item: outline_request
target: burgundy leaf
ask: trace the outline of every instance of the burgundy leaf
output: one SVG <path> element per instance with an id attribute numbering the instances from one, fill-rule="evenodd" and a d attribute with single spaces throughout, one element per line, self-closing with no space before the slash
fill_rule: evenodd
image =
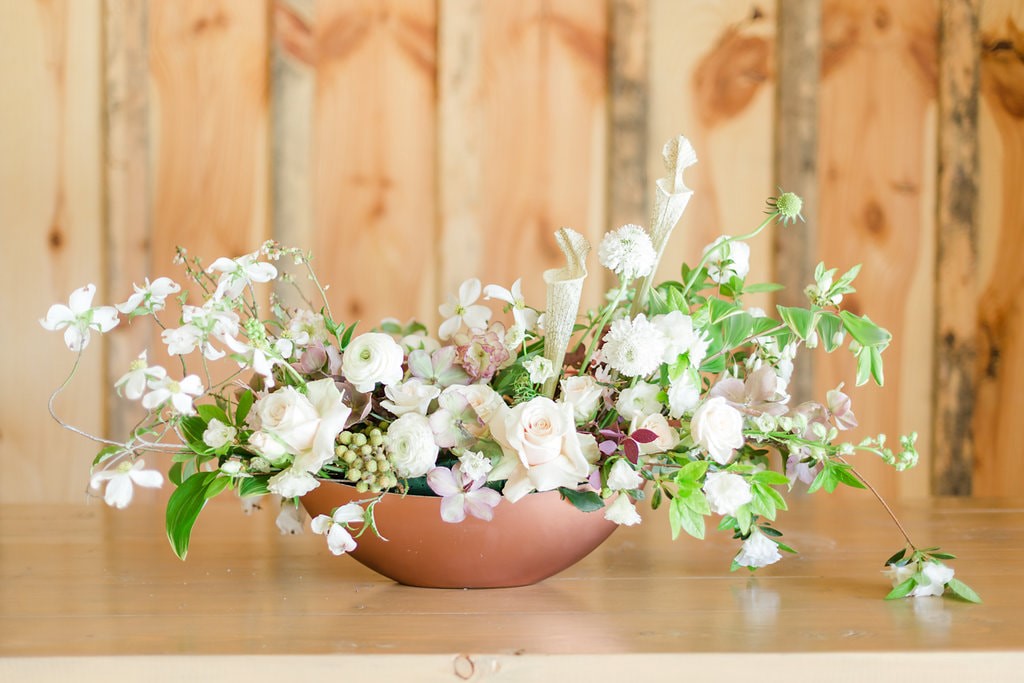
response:
<path id="1" fill-rule="evenodd" d="M 626 456 L 632 464 L 637 464 L 639 455 L 639 448 L 636 442 L 632 439 L 626 439 L 623 445 Z"/>
<path id="2" fill-rule="evenodd" d="M 622 432 L 616 429 L 602 429 L 598 432 L 607 438 L 616 440 L 616 441 L 620 440 L 623 436 Z"/>
<path id="3" fill-rule="evenodd" d="M 601 453 L 607 456 L 612 454 L 617 450 L 618 446 L 616 442 L 611 440 L 607 440 L 599 443 L 599 449 Z"/>
<path id="4" fill-rule="evenodd" d="M 630 438 L 639 443 L 644 444 L 653 442 L 659 437 L 654 431 L 647 429 L 638 429 L 630 435 Z"/>

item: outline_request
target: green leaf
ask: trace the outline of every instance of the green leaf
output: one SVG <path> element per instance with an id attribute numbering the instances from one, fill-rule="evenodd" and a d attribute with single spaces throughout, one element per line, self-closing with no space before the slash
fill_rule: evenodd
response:
<path id="1" fill-rule="evenodd" d="M 173 484 L 177 487 L 181 485 L 183 480 L 182 475 L 182 462 L 176 462 L 168 469 L 168 477 Z"/>
<path id="2" fill-rule="evenodd" d="M 351 340 L 353 336 L 356 327 L 359 321 L 356 321 L 349 326 L 344 333 L 342 337 L 339 341 L 340 349 L 343 350 L 347 347 Z"/>
<path id="3" fill-rule="evenodd" d="M 673 540 L 678 538 L 680 531 L 685 530 L 689 535 L 702 540 L 705 536 L 705 525 L 703 515 L 695 511 L 685 503 L 686 499 L 678 496 L 671 501 L 669 517 Z"/>
<path id="4" fill-rule="evenodd" d="M 187 557 L 191 532 L 197 518 L 207 501 L 206 491 L 209 483 L 217 478 L 217 472 L 199 472 L 184 480 L 169 498 L 166 511 L 166 530 L 172 549 L 179 558 L 183 560 Z"/>
<path id="5" fill-rule="evenodd" d="M 114 445 L 110 445 L 99 450 L 92 463 L 93 466 L 101 463 L 118 453 L 122 452 L 122 448 Z"/>
<path id="6" fill-rule="evenodd" d="M 928 554 L 931 558 L 943 560 L 951 560 L 956 559 L 956 556 L 950 553 L 944 552 L 932 552 Z"/>
<path id="7" fill-rule="evenodd" d="M 675 479 L 677 483 L 687 482 L 695 482 L 700 480 L 706 472 L 711 462 L 704 460 L 699 460 L 686 463 L 677 473 Z"/>
<path id="8" fill-rule="evenodd" d="M 823 467 L 818 473 L 815 478 L 808 487 L 807 492 L 808 494 L 813 493 L 824 486 L 825 482 L 830 478 L 830 471 L 827 467 Z"/>
<path id="9" fill-rule="evenodd" d="M 766 470 L 754 473 L 751 477 L 751 481 L 771 485 L 789 485 L 789 480 L 787 476 L 779 472 L 772 470 Z"/>
<path id="10" fill-rule="evenodd" d="M 946 586 L 958 597 L 966 601 L 980 604 L 982 601 L 979 595 L 965 583 L 955 578 L 951 578 Z"/>
<path id="11" fill-rule="evenodd" d="M 840 346 L 841 339 L 838 336 L 843 329 L 843 324 L 841 318 L 833 313 L 825 311 L 820 314 L 817 325 L 817 329 L 820 342 L 823 346 L 826 352 L 831 352 Z"/>
<path id="12" fill-rule="evenodd" d="M 837 464 L 832 467 L 833 471 L 833 476 L 838 482 L 854 488 L 858 488 L 862 489 L 866 488 L 865 484 L 854 475 L 851 471 L 851 467 L 847 465 Z"/>
<path id="13" fill-rule="evenodd" d="M 890 593 L 886 595 L 885 600 L 892 600 L 905 597 L 911 593 L 917 585 L 917 580 L 912 576 L 895 587 L 894 587 Z"/>
<path id="14" fill-rule="evenodd" d="M 780 284 L 767 282 L 768 283 L 757 283 L 744 285 L 743 293 L 765 293 L 778 291 L 784 289 L 784 286 Z"/>
<path id="15" fill-rule="evenodd" d="M 708 302 L 709 317 L 712 324 L 717 324 L 731 316 L 742 312 L 742 308 L 731 303 L 715 298 L 710 298 Z"/>
<path id="16" fill-rule="evenodd" d="M 220 476 L 210 481 L 206 488 L 204 495 L 207 500 L 211 499 L 220 493 L 229 486 L 232 480 L 227 476 Z M 215 471 L 214 474 L 218 474 Z"/>
<path id="17" fill-rule="evenodd" d="M 722 327 L 723 343 L 726 348 L 734 348 L 751 336 L 753 328 L 753 316 L 745 312 L 741 312 L 728 318 L 723 322 Z"/>
<path id="18" fill-rule="evenodd" d="M 246 390 L 239 397 L 235 413 L 235 424 L 238 426 L 243 426 L 254 402 L 254 393 L 250 390 Z"/>
<path id="19" fill-rule="evenodd" d="M 238 489 L 239 496 L 242 497 L 265 495 L 269 493 L 268 486 L 269 475 L 262 475 L 242 479 Z"/>
<path id="20" fill-rule="evenodd" d="M 737 510 L 736 519 L 739 530 L 745 535 L 749 533 L 753 520 L 753 515 L 749 505 L 743 505 Z"/>
<path id="21" fill-rule="evenodd" d="M 598 494 L 593 491 L 581 492 L 565 487 L 559 487 L 558 491 L 561 494 L 562 498 L 567 500 L 578 509 L 584 512 L 592 512 L 600 509 L 604 507 L 604 502 Z"/>
<path id="22" fill-rule="evenodd" d="M 901 560 L 906 556 L 907 549 L 905 548 L 899 551 L 893 555 L 886 561 L 884 566 L 894 565 Z"/>
<path id="23" fill-rule="evenodd" d="M 775 520 L 775 510 L 774 501 L 763 491 L 764 487 L 755 484 L 751 488 L 753 498 L 749 504 L 753 513 L 771 520 Z"/>
<path id="24" fill-rule="evenodd" d="M 232 424 L 230 420 L 223 409 L 217 406 L 208 404 L 196 405 L 196 409 L 199 415 L 205 423 L 209 423 L 212 419 L 216 419 L 223 424 L 228 425 Z M 200 441 L 202 436 L 200 433 Z"/>
<path id="25" fill-rule="evenodd" d="M 881 348 L 872 346 L 874 347 L 870 347 L 871 367 L 871 374 L 877 385 L 882 386 L 884 385 L 883 362 L 881 356 Z"/>
<path id="26" fill-rule="evenodd" d="M 893 336 L 886 330 L 873 323 L 867 316 L 858 316 L 845 310 L 840 312 L 843 325 L 852 338 L 863 346 L 887 346 Z"/>
<path id="27" fill-rule="evenodd" d="M 783 321 L 800 339 L 805 340 L 810 336 L 815 327 L 816 315 L 809 310 L 796 307 L 787 307 L 779 305 L 777 308 Z"/>
<path id="28" fill-rule="evenodd" d="M 856 386 L 861 386 L 867 383 L 871 376 L 872 368 L 872 360 L 870 351 L 870 347 L 862 346 L 856 353 L 857 366 L 856 371 L 856 378 L 855 382 Z"/>
<path id="29" fill-rule="evenodd" d="M 704 493 L 698 489 L 691 494 L 683 498 L 685 506 L 699 515 L 707 515 L 711 514 L 710 506 Z"/>

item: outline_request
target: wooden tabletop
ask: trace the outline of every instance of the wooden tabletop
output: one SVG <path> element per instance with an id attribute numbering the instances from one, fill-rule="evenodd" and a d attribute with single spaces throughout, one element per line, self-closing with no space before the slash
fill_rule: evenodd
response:
<path id="1" fill-rule="evenodd" d="M 55 506 L 2 505 L 0 514 L 0 680 L 47 679 L 72 670 L 79 681 L 142 670 L 178 676 L 236 670 L 241 661 L 253 668 L 248 682 L 305 669 L 312 671 L 417 672 L 444 680 L 531 680 L 540 671 L 577 675 L 586 670 L 668 674 L 687 661 L 690 671 L 722 672 L 723 662 L 759 671 L 759 681 L 795 677 L 794 662 L 827 663 L 837 681 L 852 672 L 842 662 L 857 660 L 857 680 L 873 666 L 888 674 L 918 671 L 922 665 L 974 674 L 1016 671 L 1024 665 L 1024 505 L 1017 501 L 952 499 L 906 502 L 895 507 L 919 545 L 938 545 L 961 556 L 951 566 L 986 599 L 982 606 L 935 598 L 883 601 L 889 585 L 880 572 L 885 558 L 902 545 L 896 529 L 868 495 L 829 500 L 821 494 L 795 501 L 778 522 L 787 542 L 801 552 L 755 574 L 727 571 L 735 543 L 723 532 L 710 532 L 708 541 L 671 540 L 665 515 L 648 513 L 642 526 L 620 529 L 599 549 L 576 566 L 534 587 L 492 590 L 441 590 L 400 587 L 347 558 L 331 557 L 321 536 L 280 536 L 273 527 L 274 510 L 265 509 L 247 519 L 232 500 L 214 500 L 198 523 L 187 563 L 175 559 L 166 542 L 159 505 L 137 505 L 118 512 L 100 504 Z"/>

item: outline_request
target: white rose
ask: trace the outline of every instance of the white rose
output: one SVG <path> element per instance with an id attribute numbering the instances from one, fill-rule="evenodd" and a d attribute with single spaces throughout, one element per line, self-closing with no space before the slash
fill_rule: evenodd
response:
<path id="1" fill-rule="evenodd" d="M 301 497 L 319 486 L 319 482 L 308 472 L 290 467 L 271 477 L 267 483 L 268 490 L 285 498 Z"/>
<path id="2" fill-rule="evenodd" d="M 238 431 L 233 427 L 225 424 L 213 417 L 208 424 L 202 436 L 203 442 L 209 447 L 213 449 L 217 449 L 234 440 Z"/>
<path id="3" fill-rule="evenodd" d="M 417 378 L 412 378 L 406 381 L 385 386 L 384 390 L 388 400 L 381 401 L 381 405 L 396 416 L 400 416 L 410 412 L 426 415 L 430 402 L 440 394 L 440 388 L 427 384 Z"/>
<path id="4" fill-rule="evenodd" d="M 703 489 L 707 497 L 708 502 L 713 512 L 720 515 L 735 515 L 738 509 L 753 500 L 753 496 L 749 482 L 740 475 L 727 472 L 712 472 L 707 474 Z"/>
<path id="5" fill-rule="evenodd" d="M 646 455 L 669 452 L 680 442 L 680 438 L 676 430 L 671 427 L 664 415 L 659 412 L 651 414 L 645 418 L 634 420 L 629 428 L 631 432 L 641 429 L 645 429 L 654 432 L 658 437 L 652 442 L 638 444 L 640 454 Z"/>
<path id="6" fill-rule="evenodd" d="M 619 494 L 611 505 L 606 507 L 604 514 L 604 518 L 617 524 L 628 526 L 639 524 L 642 520 L 636 509 L 627 496 L 623 494 Z"/>
<path id="7" fill-rule="evenodd" d="M 290 386 L 286 386 L 258 400 L 254 406 L 254 411 L 259 419 L 261 429 L 274 435 L 293 453 L 298 453 L 311 447 L 315 436 L 320 416 L 308 398 Z"/>
<path id="8" fill-rule="evenodd" d="M 598 408 L 602 395 L 603 389 L 591 375 L 580 375 L 565 378 L 560 381 L 561 391 L 561 400 L 573 406 L 574 418 L 577 423 L 587 422 L 593 418 Z"/>
<path id="9" fill-rule="evenodd" d="M 490 423 L 499 409 L 506 406 L 500 394 L 486 384 L 472 384 L 470 385 L 454 385 L 445 389 L 441 394 L 456 394 L 464 398 L 474 410 L 481 421 L 485 424 Z"/>
<path id="10" fill-rule="evenodd" d="M 607 484 L 608 488 L 614 491 L 631 490 L 639 488 L 643 483 L 643 479 L 634 469 L 630 464 L 628 460 L 622 459 L 617 459 L 609 471 L 607 478 Z"/>
<path id="11" fill-rule="evenodd" d="M 694 413 L 691 419 L 691 434 L 695 442 L 708 452 L 711 458 L 720 464 L 726 464 L 733 458 L 734 450 L 744 445 L 743 426 L 743 415 L 727 403 L 724 397 L 713 397 L 701 404 Z"/>
<path id="12" fill-rule="evenodd" d="M 657 398 L 661 388 L 655 384 L 639 381 L 633 386 L 622 391 L 616 404 L 616 409 L 621 416 L 628 420 L 632 420 L 644 415 L 660 412 L 661 405 Z"/>
<path id="13" fill-rule="evenodd" d="M 419 413 L 407 413 L 390 424 L 384 439 L 384 446 L 399 476 L 410 478 L 423 476 L 435 466 L 439 451 L 427 418 Z"/>
<path id="14" fill-rule="evenodd" d="M 677 419 L 688 413 L 692 413 L 700 403 L 701 394 L 700 379 L 694 372 L 687 371 L 670 384 L 667 394 L 670 416 Z"/>
<path id="15" fill-rule="evenodd" d="M 342 373 L 346 379 L 354 384 L 357 391 L 364 393 L 373 391 L 377 383 L 388 385 L 402 380 L 404 355 L 402 348 L 391 336 L 381 333 L 364 333 L 351 341 L 344 352 L 342 360 Z"/>
<path id="16" fill-rule="evenodd" d="M 257 452 L 273 464 L 278 466 L 282 463 L 289 452 L 285 445 L 266 432 L 258 431 L 250 435 L 249 440 L 249 447 Z"/>
<path id="17" fill-rule="evenodd" d="M 587 479 L 591 468 L 583 453 L 580 439 L 576 432 L 572 406 L 565 403 L 557 403 L 545 397 L 537 397 L 512 408 L 503 408 L 491 423 L 492 436 L 502 447 L 504 455 L 489 477 L 493 480 L 507 477 L 508 481 L 503 489 L 503 495 L 514 503 L 532 490 L 543 491 L 553 490 L 562 486 L 573 487 Z"/>
<path id="18" fill-rule="evenodd" d="M 759 531 L 755 530 L 744 542 L 734 561 L 740 566 L 753 567 L 763 567 L 779 561 L 782 557 L 777 544 Z"/>

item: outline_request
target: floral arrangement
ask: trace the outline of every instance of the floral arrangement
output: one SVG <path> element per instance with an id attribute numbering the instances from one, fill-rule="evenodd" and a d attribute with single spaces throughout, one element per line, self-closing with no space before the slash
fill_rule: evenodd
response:
<path id="1" fill-rule="evenodd" d="M 638 500 L 668 511 L 673 537 L 683 532 L 703 539 L 709 515 L 741 543 L 731 568 L 768 566 L 790 551 L 775 526 L 778 512 L 787 509 L 783 490 L 869 486 L 848 459 L 859 452 L 879 457 L 900 471 L 916 464 L 915 433 L 901 438 L 894 452 L 881 434 L 853 444 L 840 436 L 858 423 L 842 384 L 818 401 L 792 405 L 787 388 L 799 349 L 851 350 L 858 384 L 883 381 L 882 354 L 892 336 L 867 317 L 841 308 L 860 267 L 841 274 L 819 264 L 804 307 L 777 306 L 773 314 L 742 304 L 747 294 L 777 290 L 777 285 L 748 283 L 750 241 L 771 224 L 800 220 L 801 199 L 790 192 L 768 200 L 765 220 L 747 235 L 719 238 L 705 248 L 695 268 L 682 264 L 679 280 L 652 282 L 663 250 L 691 195 L 682 175 L 697 157 L 688 140 L 678 136 L 663 149 L 668 175 L 657 181 L 651 226 L 625 225 L 605 235 L 597 249 L 598 261 L 619 279 L 600 308 L 580 314 L 579 303 L 590 247 L 583 236 L 563 227 L 556 235 L 567 265 L 544 274 L 548 295 L 543 309 L 524 302 L 518 280 L 509 287 L 468 279 L 439 311 L 443 320 L 435 334 L 417 322 L 387 321 L 365 333 L 335 318 L 307 253 L 271 242 L 240 258 L 218 258 L 207 267 L 180 247 L 175 261 L 184 266 L 192 293 L 166 277 L 146 281 L 120 305 L 93 307 L 94 285 L 85 286 L 49 310 L 41 325 L 63 331 L 67 347 L 81 356 L 94 332 L 108 332 L 119 320 L 152 317 L 177 368 L 150 364 L 144 350 L 115 386 L 147 412 L 125 441 L 100 440 L 60 421 L 50 400 L 50 412 L 62 425 L 104 443 L 93 463 L 91 486 L 112 507 L 129 505 L 134 486 L 159 487 L 165 477 L 144 462 L 146 452 L 169 457 L 168 477 L 176 488 L 168 502 L 167 533 L 176 555 L 185 558 L 194 522 L 208 500 L 230 488 L 249 506 L 259 497 L 274 493 L 283 500 L 278 526 L 287 532 L 302 528 L 298 499 L 329 479 L 346 481 L 367 497 L 311 521 L 335 555 L 354 550 L 362 533 L 377 533 L 373 509 L 385 492 L 436 494 L 440 518 L 456 525 L 470 515 L 488 521 L 498 504 L 512 504 L 534 491 L 559 491 L 574 506 L 626 526 L 639 523 Z M 895 586 L 888 598 L 950 594 L 972 601 L 979 599 L 943 562 L 953 556 L 936 548 L 920 549 L 908 543 L 885 563 Z M 288 263 L 305 275 L 319 293 L 320 304 L 285 305 L 284 290 L 300 288 Z M 181 310 L 172 319 L 166 311 L 172 300 Z M 217 379 L 211 366 L 229 366 Z M 495 320 L 500 305 L 505 323 Z"/>

